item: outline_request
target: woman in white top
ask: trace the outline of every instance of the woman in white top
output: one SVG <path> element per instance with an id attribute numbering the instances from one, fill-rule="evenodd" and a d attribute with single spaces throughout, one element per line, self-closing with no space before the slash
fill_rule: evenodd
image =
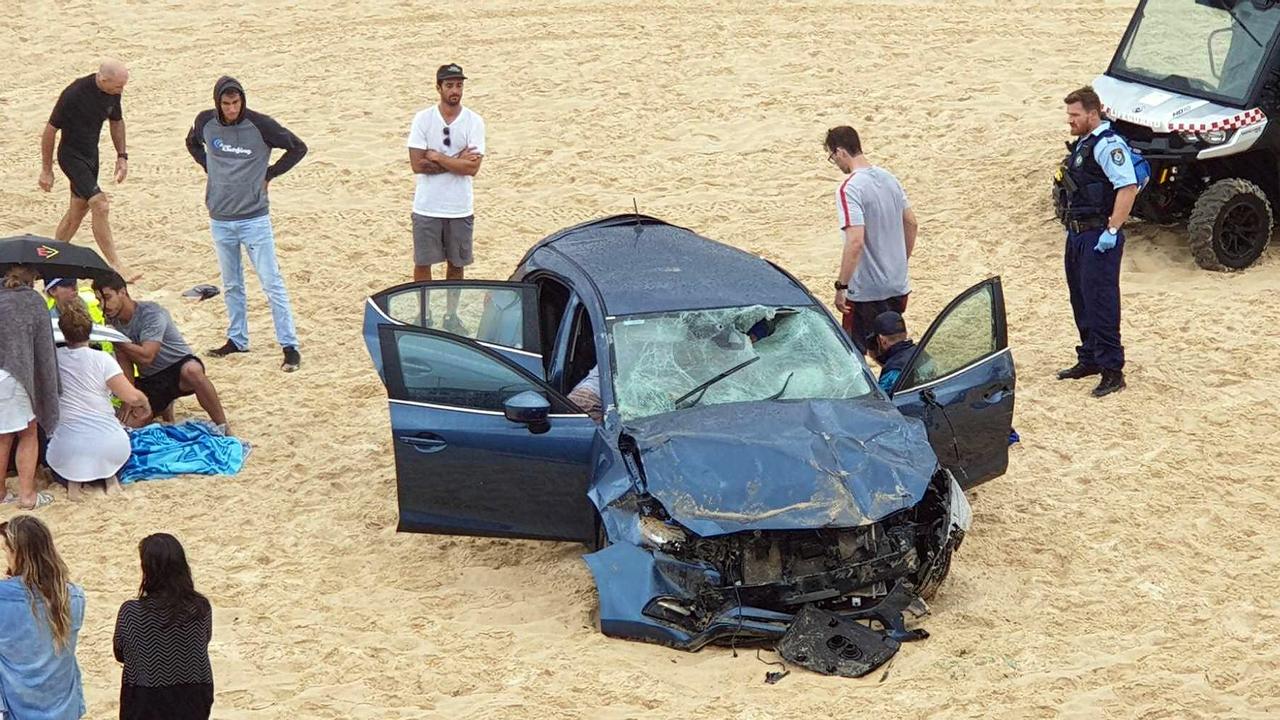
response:
<path id="1" fill-rule="evenodd" d="M 77 297 L 58 303 L 59 317 L 58 323 L 67 345 L 56 350 L 62 389 L 59 424 L 48 444 L 47 464 L 66 481 L 70 500 L 79 500 L 81 484 L 101 479 L 106 481 L 106 491 L 110 493 L 120 489 L 115 474 L 131 455 L 129 436 L 115 415 L 110 399 L 113 393 L 131 409 L 149 409 L 145 395 L 131 384 L 114 358 L 104 352 L 87 347 L 92 323 L 85 304 Z"/>

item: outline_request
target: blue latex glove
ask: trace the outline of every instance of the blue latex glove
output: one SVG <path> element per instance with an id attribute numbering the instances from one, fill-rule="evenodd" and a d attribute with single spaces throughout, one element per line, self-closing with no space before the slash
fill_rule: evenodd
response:
<path id="1" fill-rule="evenodd" d="M 1110 250 L 1114 249 L 1117 243 L 1117 234 L 1112 232 L 1108 228 L 1100 233 L 1097 244 L 1094 248 L 1096 252 L 1105 253 Z"/>

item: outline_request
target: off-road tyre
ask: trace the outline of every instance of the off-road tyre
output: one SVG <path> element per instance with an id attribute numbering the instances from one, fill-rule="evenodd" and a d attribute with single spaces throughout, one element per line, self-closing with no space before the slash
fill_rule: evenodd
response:
<path id="1" fill-rule="evenodd" d="M 1270 239 L 1273 223 L 1272 208 L 1265 194 L 1257 185 L 1241 178 L 1226 178 L 1213 183 L 1197 199 L 1188 224 L 1188 236 L 1190 249 L 1197 264 L 1204 269 L 1227 272 L 1243 269 L 1253 264 L 1265 249 Z"/>

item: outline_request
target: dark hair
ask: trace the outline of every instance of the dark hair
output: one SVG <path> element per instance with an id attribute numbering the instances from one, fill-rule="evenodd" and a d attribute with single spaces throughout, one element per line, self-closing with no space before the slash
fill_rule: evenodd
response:
<path id="1" fill-rule="evenodd" d="M 1081 104 L 1085 111 L 1090 112 L 1102 112 L 1102 103 L 1098 95 L 1091 86 L 1087 85 L 1068 94 L 1063 101 L 1065 105 Z"/>
<path id="2" fill-rule="evenodd" d="M 77 296 L 72 298 L 58 302 L 56 306 L 59 312 L 58 325 L 67 344 L 76 344 L 88 341 L 92 328 L 93 323 L 87 307 L 81 298 Z"/>
<path id="3" fill-rule="evenodd" d="M 160 604 L 165 612 L 167 626 L 182 625 L 203 617 L 211 611 L 208 600 L 195 589 L 190 570 L 183 547 L 175 537 L 166 533 L 157 533 L 146 537 L 139 544 L 142 572 L 142 579 L 139 591 L 139 599 L 149 599 Z"/>
<path id="4" fill-rule="evenodd" d="M 839 126 L 828 130 L 824 142 L 824 146 L 828 151 L 833 153 L 837 150 L 843 148 L 853 157 L 863 152 L 859 135 L 855 129 L 849 126 Z"/>
<path id="5" fill-rule="evenodd" d="M 117 292 L 123 291 L 127 293 L 128 289 L 127 283 L 122 276 L 115 272 L 112 272 L 103 276 L 95 277 L 92 284 L 92 288 L 96 293 L 100 293 L 104 289 L 111 289 Z"/>

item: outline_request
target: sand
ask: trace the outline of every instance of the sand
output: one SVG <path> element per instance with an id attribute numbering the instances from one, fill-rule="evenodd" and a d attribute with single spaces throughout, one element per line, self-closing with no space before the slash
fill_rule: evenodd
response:
<path id="1" fill-rule="evenodd" d="M 950 2 L 493 2 L 440 4 L 301 0 L 283 4 L 14 2 L 0 22 L 7 71 L 0 95 L 0 231 L 51 233 L 65 205 L 65 178 L 50 196 L 37 191 L 38 136 L 58 91 L 108 53 L 134 68 L 125 99 L 132 176 L 120 187 L 107 182 L 120 252 L 146 276 L 137 294 L 165 303 L 197 349 L 220 345 L 225 319 L 222 303 L 183 304 L 180 290 L 218 278 L 202 205 L 203 175 L 184 153 L 183 136 L 224 71 L 246 84 L 249 107 L 273 114 L 310 144 L 311 155 L 272 187 L 280 260 L 294 300 L 305 361 L 301 373 L 282 375 L 265 302 L 250 279 L 252 353 L 208 364 L 236 430 L 257 447 L 245 471 L 233 478 L 190 477 L 130 487 L 125 500 L 64 501 L 42 512 L 90 602 L 79 651 L 91 719 L 115 717 L 119 672 L 109 649 L 115 610 L 138 586 L 136 542 L 150 532 L 168 530 L 186 542 L 198 583 L 216 606 L 213 654 L 219 718 L 364 718 L 899 717 L 1260 718 L 1280 715 L 1276 554 L 1280 551 L 1275 328 L 1280 317 L 1276 251 L 1249 271 L 1225 276 L 1197 270 L 1177 230 L 1135 227 L 1125 253 L 1123 284 L 1129 390 L 1100 402 L 1087 396 L 1091 384 L 1055 382 L 1052 372 L 1072 361 L 1072 327 L 1047 185 L 1067 132 L 1059 98 L 1106 66 L 1133 2 Z M 918 333 L 955 293 L 993 273 L 1003 276 L 1019 380 L 1016 426 L 1022 437 L 1006 476 L 973 492 L 974 526 L 925 625 L 934 636 L 901 651 L 888 671 L 857 682 L 799 671 L 770 686 L 754 653 L 715 648 L 692 654 L 603 637 L 592 627 L 595 591 L 577 545 L 398 534 L 386 397 L 358 337 L 362 298 L 408 278 L 411 183 L 403 145 L 413 113 L 433 101 L 432 70 L 445 61 L 459 61 L 471 77 L 465 101 L 487 119 L 490 151 L 477 182 L 477 277 L 505 278 L 525 249 L 548 232 L 598 215 L 640 209 L 782 262 L 825 299 L 839 254 L 833 192 L 839 177 L 819 146 L 826 127 L 850 122 L 862 130 L 870 156 L 899 174 L 922 219 L 909 321 Z M 200 413 L 185 399 L 179 416 Z"/>

